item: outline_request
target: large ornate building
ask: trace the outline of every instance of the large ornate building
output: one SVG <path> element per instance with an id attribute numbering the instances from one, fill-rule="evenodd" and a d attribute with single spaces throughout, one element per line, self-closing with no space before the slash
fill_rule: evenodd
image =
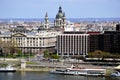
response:
<path id="1" fill-rule="evenodd" d="M 62 11 L 62 7 L 60 5 L 58 13 L 57 12 L 56 17 L 54 21 L 54 26 L 60 28 L 62 27 L 63 29 L 66 25 L 66 19 L 65 12 Z"/>
<path id="2" fill-rule="evenodd" d="M 32 54 L 36 53 L 34 54 L 38 53 L 40 54 L 41 52 L 42 54 L 45 49 L 49 49 L 50 52 L 55 52 L 52 50 L 55 50 L 56 42 L 56 36 L 61 33 L 60 31 L 52 30 L 48 30 L 39 28 L 36 32 L 33 32 L 27 31 L 27 33 L 25 29 L 22 33 L 23 28 L 24 30 L 25 28 L 21 26 L 20 28 L 20 26 L 16 28 L 12 31 L 14 32 L 5 32 L 0 34 L 0 40 L 4 42 L 10 41 L 14 40 L 17 44 L 17 48 L 20 48 L 21 49 L 23 53 L 34 53 Z"/>
<path id="3" fill-rule="evenodd" d="M 4 30 L 1 34 L 0 32 L 0 40 L 4 42 L 10 41 L 14 41 L 18 44 L 17 45 L 16 47 L 22 50 L 23 53 L 39 53 L 39 54 L 44 52 L 44 50 L 49 49 L 49 50 L 52 54 L 55 50 L 56 42 L 56 36 L 59 34 L 61 34 L 61 30 L 60 32 L 61 29 L 57 29 L 62 27 L 63 29 L 66 25 L 66 20 L 65 13 L 62 12 L 62 8 L 60 7 L 59 6 L 59 10 L 54 21 L 54 25 L 52 27 L 54 26 L 55 27 L 54 29 L 50 29 L 50 25 L 47 12 L 46 12 L 44 20 L 44 24 L 39 27 L 37 31 L 33 29 L 32 30 L 32 31 L 27 30 L 24 26 L 18 26 L 12 30 L 7 32 L 5 31 Z"/>

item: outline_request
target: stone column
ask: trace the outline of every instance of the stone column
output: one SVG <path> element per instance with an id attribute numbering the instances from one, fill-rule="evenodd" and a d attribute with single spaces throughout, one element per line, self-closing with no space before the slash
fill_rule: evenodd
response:
<path id="1" fill-rule="evenodd" d="M 21 69 L 25 69 L 26 67 L 26 61 L 25 60 L 21 60 Z"/>

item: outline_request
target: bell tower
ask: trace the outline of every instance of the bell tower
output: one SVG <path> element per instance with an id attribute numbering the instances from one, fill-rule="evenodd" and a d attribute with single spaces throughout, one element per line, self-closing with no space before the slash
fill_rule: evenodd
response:
<path id="1" fill-rule="evenodd" d="M 49 28 L 49 24 L 48 15 L 46 11 L 44 22 L 44 26 L 47 30 Z"/>

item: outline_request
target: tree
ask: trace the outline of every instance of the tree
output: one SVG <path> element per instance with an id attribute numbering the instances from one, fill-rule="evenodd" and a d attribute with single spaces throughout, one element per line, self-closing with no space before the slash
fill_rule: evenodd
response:
<path id="1" fill-rule="evenodd" d="M 0 55 L 3 56 L 4 55 L 3 51 L 4 45 L 3 41 L 0 39 L 0 48 L 1 52 Z"/>
<path id="2" fill-rule="evenodd" d="M 14 39 L 12 39 L 10 43 L 10 48 L 9 46 L 10 50 L 10 54 L 14 55 L 17 51 L 19 49 L 16 47 L 19 47 L 17 43 L 17 41 L 16 43 Z"/>
<path id="3" fill-rule="evenodd" d="M 5 56 L 6 55 L 12 55 L 13 56 L 16 51 L 17 46 L 18 47 L 16 42 L 12 39 L 13 40 L 3 41 L 0 39 L 0 47 L 2 50 L 2 54 L 0 54 Z"/>
<path id="4" fill-rule="evenodd" d="M 59 59 L 59 56 L 56 54 L 52 54 L 51 57 L 53 59 Z"/>
<path id="5" fill-rule="evenodd" d="M 101 57 L 103 61 L 105 57 L 106 58 L 110 56 L 111 54 L 110 53 L 99 50 L 96 50 L 96 51 L 88 53 L 88 56 L 92 58 L 98 58 L 99 60 Z"/>
<path id="6" fill-rule="evenodd" d="M 47 48 L 44 52 L 44 58 L 48 58 L 46 59 L 50 58 L 49 50 Z"/>
<path id="7" fill-rule="evenodd" d="M 22 57 L 22 51 L 21 50 L 17 50 L 18 56 L 18 57 Z"/>

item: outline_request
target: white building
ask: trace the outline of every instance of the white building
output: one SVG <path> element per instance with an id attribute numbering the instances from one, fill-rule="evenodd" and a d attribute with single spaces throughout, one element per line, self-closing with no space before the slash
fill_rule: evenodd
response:
<path id="1" fill-rule="evenodd" d="M 12 40 L 16 42 L 17 43 L 17 47 L 21 49 L 23 53 L 44 53 L 42 52 L 46 49 L 52 50 L 50 51 L 54 50 L 54 49 L 56 45 L 56 37 L 58 34 L 62 34 L 61 33 L 60 31 L 52 30 L 39 30 L 36 32 L 25 32 L 27 33 L 19 32 L 14 32 L 16 33 L 10 32 L 5 32 L 0 34 L 0 40 L 7 42 L 8 41 L 12 41 Z"/>

